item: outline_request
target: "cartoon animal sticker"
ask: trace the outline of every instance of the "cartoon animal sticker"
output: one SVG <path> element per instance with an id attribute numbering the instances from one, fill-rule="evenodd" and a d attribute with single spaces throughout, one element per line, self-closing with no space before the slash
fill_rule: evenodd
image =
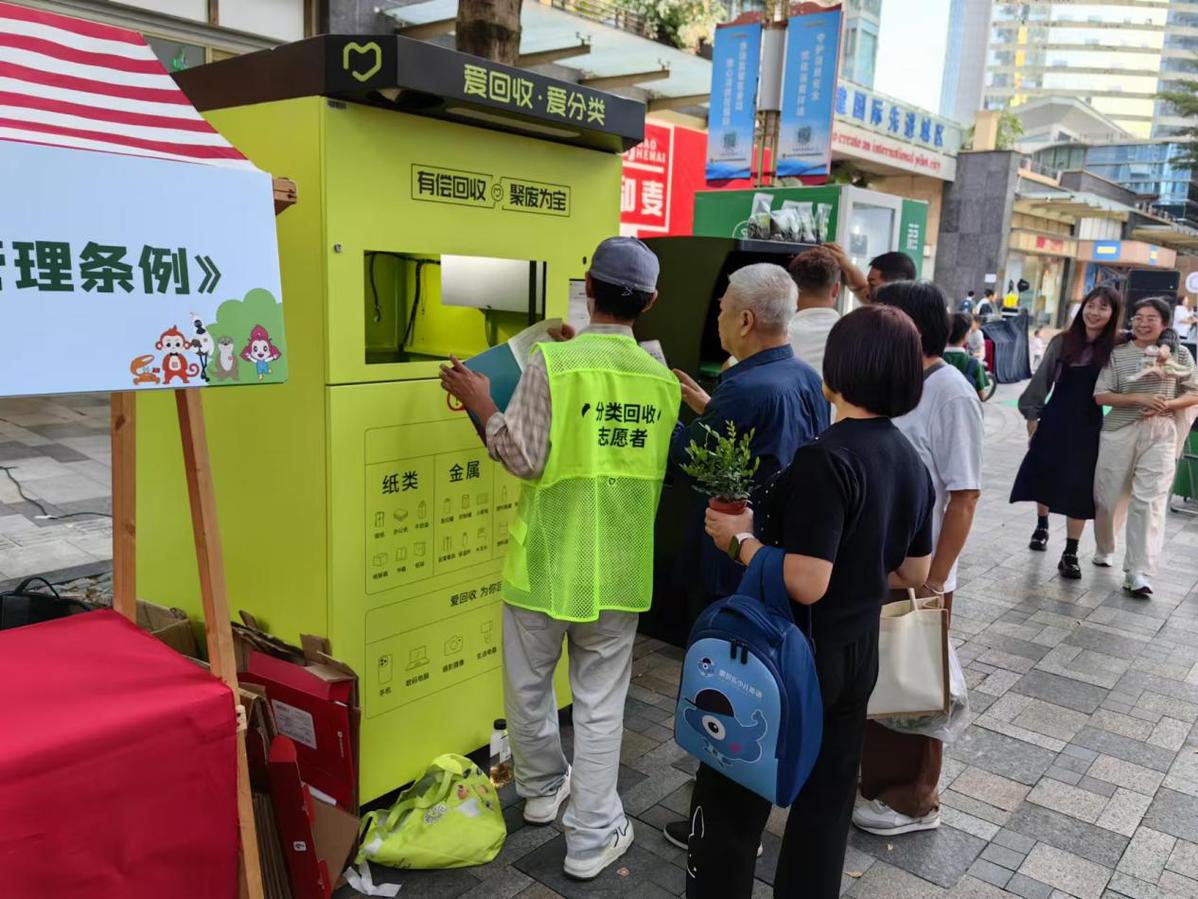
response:
<path id="1" fill-rule="evenodd" d="M 199 360 L 200 376 L 205 382 L 209 382 L 208 362 L 213 353 L 214 347 L 213 339 L 200 318 L 196 313 L 191 313 L 192 321 L 195 335 L 190 341 L 190 345 L 196 352 Z"/>
<path id="2" fill-rule="evenodd" d="M 164 384 L 168 384 L 177 379 L 188 385 L 190 379 L 200 373 L 200 368 L 196 364 L 188 362 L 184 353 L 190 346 L 189 341 L 176 325 L 161 333 L 155 345 L 156 349 L 163 352 L 161 367 Z"/>
<path id="3" fill-rule="evenodd" d="M 702 735 L 709 753 L 721 767 L 727 768 L 735 761 L 750 763 L 756 762 L 762 755 L 761 742 L 769 728 L 761 709 L 753 710 L 753 725 L 744 725 L 737 720 L 730 699 L 717 689 L 704 689 L 698 693 L 694 701 L 695 708 L 685 708 L 684 717 L 688 724 Z"/>
<path id="4" fill-rule="evenodd" d="M 212 363 L 212 377 L 218 380 L 239 380 L 239 370 L 234 341 L 232 337 L 222 336 L 216 340 L 216 356 Z"/>
<path id="5" fill-rule="evenodd" d="M 274 346 L 268 333 L 262 325 L 255 325 L 251 331 L 247 344 L 240 353 L 241 358 L 255 365 L 259 382 L 263 380 L 266 375 L 271 373 L 270 362 L 274 361 L 281 357 L 282 353 Z"/>
<path id="6" fill-rule="evenodd" d="M 133 385 L 138 386 L 142 384 L 160 384 L 160 369 L 156 367 L 150 367 L 156 357 L 148 354 L 135 357 L 130 363 L 130 371 L 133 376 Z"/>

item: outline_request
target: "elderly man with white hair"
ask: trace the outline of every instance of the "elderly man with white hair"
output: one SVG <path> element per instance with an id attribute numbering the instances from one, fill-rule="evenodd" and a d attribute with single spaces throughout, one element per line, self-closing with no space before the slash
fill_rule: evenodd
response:
<path id="1" fill-rule="evenodd" d="M 740 434 L 752 432 L 751 452 L 761 462 L 755 480 L 755 498 L 776 475 L 789 466 L 797 448 L 818 436 L 829 424 L 829 405 L 822 393 L 821 377 L 811 366 L 795 357 L 788 330 L 797 308 L 798 287 L 786 269 L 774 264 L 759 262 L 733 272 L 720 303 L 719 336 L 723 349 L 740 361 L 723 372 L 714 391 L 709 396 L 687 373 L 674 369 L 682 387 L 683 401 L 699 416 L 689 423 L 675 426 L 670 453 L 673 468 L 688 460 L 686 449 L 692 440 L 701 445 L 708 436 L 703 424 L 722 434 L 730 421 Z M 721 552 L 704 533 L 705 498 L 697 494 L 688 520 L 676 575 L 686 588 L 688 627 L 708 604 L 735 591 L 744 570 Z M 667 826 L 666 837 L 677 846 L 686 847 L 690 823 L 681 821 Z"/>

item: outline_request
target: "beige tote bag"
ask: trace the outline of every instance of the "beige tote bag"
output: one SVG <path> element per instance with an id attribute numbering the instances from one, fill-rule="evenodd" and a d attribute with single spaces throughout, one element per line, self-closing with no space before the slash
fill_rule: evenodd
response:
<path id="1" fill-rule="evenodd" d="M 947 714 L 950 706 L 950 686 L 948 662 L 948 617 L 942 595 L 916 598 L 914 590 L 909 590 L 907 599 L 885 604 L 881 611 L 879 646 L 879 671 L 877 683 L 868 703 L 868 717 L 911 716 Z"/>

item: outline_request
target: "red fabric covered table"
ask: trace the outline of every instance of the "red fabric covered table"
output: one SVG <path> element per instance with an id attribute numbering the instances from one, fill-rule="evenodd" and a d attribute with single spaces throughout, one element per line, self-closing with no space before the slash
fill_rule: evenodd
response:
<path id="1" fill-rule="evenodd" d="M 0 898 L 21 899 L 234 899 L 237 893 L 236 716 L 227 686 L 115 613 L 104 610 L 0 633 Z"/>

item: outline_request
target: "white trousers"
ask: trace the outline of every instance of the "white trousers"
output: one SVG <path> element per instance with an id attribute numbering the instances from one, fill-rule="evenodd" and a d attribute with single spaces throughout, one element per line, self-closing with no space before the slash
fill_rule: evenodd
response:
<path id="1" fill-rule="evenodd" d="M 632 656 L 639 615 L 629 612 L 602 612 L 596 622 L 580 623 L 562 621 L 504 604 L 504 643 L 505 709 L 514 762 L 517 793 L 525 799 L 552 795 L 559 789 L 568 769 L 560 740 L 553 677 L 566 639 L 569 647 L 569 676 L 573 699 L 574 743 L 571 794 L 563 821 L 569 858 L 584 860 L 596 855 L 611 842 L 613 832 L 624 827 L 626 819 L 617 790 L 625 700 L 630 681 Z"/>
<path id="2" fill-rule="evenodd" d="M 1115 550 L 1116 533 L 1126 518 L 1126 548 L 1123 571 L 1155 576 L 1163 542 L 1167 504 L 1175 471 L 1176 425 L 1172 414 L 1143 419 L 1115 431 L 1102 431 L 1094 484 L 1096 510 L 1095 535 L 1099 553 L 1110 554 Z"/>

